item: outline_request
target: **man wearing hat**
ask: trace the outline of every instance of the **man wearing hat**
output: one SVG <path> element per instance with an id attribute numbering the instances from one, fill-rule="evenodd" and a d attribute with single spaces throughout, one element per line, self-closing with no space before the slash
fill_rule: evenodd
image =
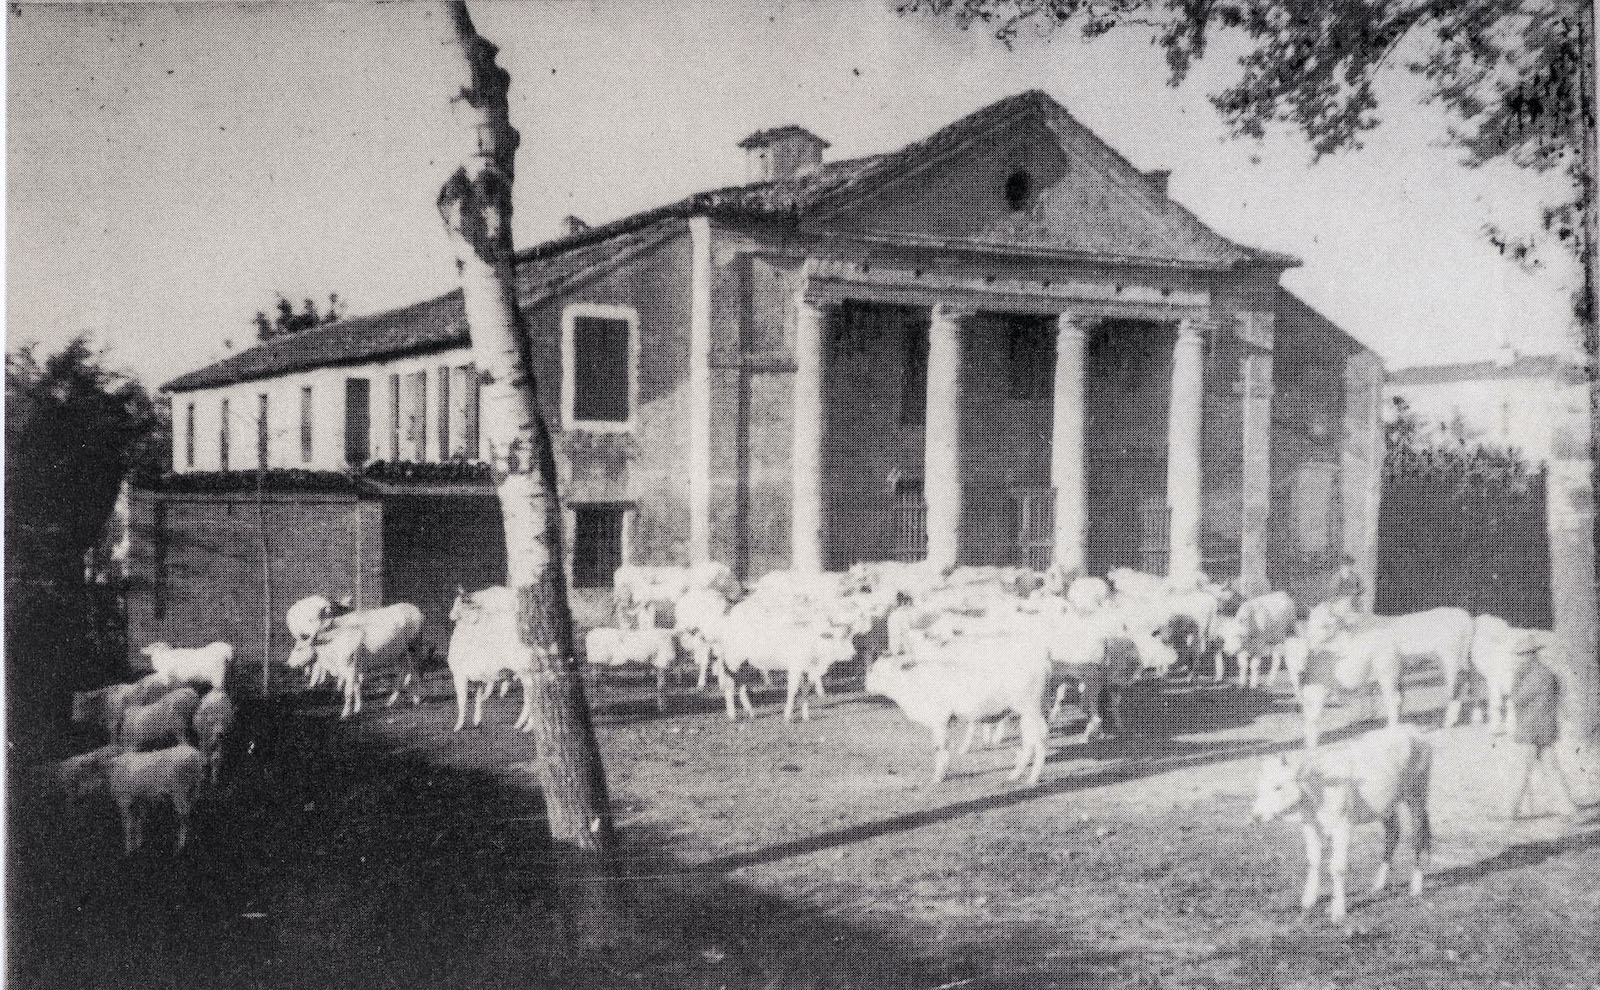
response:
<path id="1" fill-rule="evenodd" d="M 1558 716 L 1560 696 L 1560 683 L 1554 672 L 1537 655 L 1544 645 L 1538 636 L 1529 633 L 1517 644 L 1518 664 L 1511 696 L 1515 717 L 1515 741 L 1518 751 L 1517 783 L 1509 811 L 1509 818 L 1519 817 L 1530 786 L 1535 766 L 1542 763 L 1553 773 L 1560 787 L 1568 816 L 1579 811 L 1571 787 L 1562 770 L 1554 746 L 1559 734 Z"/>

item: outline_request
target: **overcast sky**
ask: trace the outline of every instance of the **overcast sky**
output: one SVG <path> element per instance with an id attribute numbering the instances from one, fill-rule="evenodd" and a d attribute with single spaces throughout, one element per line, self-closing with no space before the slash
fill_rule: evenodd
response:
<path id="1" fill-rule="evenodd" d="M 1504 329 L 1528 352 L 1565 347 L 1572 272 L 1563 265 L 1528 275 L 1500 258 L 1481 233 L 1490 220 L 1525 230 L 1537 223 L 1540 184 L 1523 172 L 1461 169 L 1456 152 L 1435 146 L 1447 124 L 1435 109 L 1417 106 L 1413 81 L 1396 81 L 1367 149 L 1312 165 L 1305 143 L 1287 135 L 1260 142 L 1229 141 L 1204 95 L 1229 80 L 1232 57 L 1218 49 L 1182 89 L 1168 89 L 1160 52 L 1131 32 L 1096 41 L 1024 39 L 1010 52 L 981 32 L 894 15 L 891 0 L 759 4 L 721 0 L 642 0 L 625 3 L 472 3 L 473 17 L 512 75 L 512 119 L 524 137 L 518 161 L 515 232 L 522 247 L 550 238 L 566 213 L 596 224 L 703 189 L 744 181 L 739 139 L 758 128 L 797 123 L 831 140 L 830 159 L 894 150 L 994 100 L 1031 88 L 1044 89 L 1139 168 L 1172 168 L 1171 194 L 1227 237 L 1305 259 L 1283 282 L 1396 366 L 1487 357 Z M 433 202 L 461 137 L 448 108 L 450 75 L 432 4 L 11 6 L 7 26 L 7 346 L 36 339 L 51 347 L 84 330 L 111 347 L 114 361 L 156 384 L 254 343 L 252 315 L 282 293 L 293 299 L 337 291 L 356 315 L 409 303 L 453 287 L 453 264 Z"/>

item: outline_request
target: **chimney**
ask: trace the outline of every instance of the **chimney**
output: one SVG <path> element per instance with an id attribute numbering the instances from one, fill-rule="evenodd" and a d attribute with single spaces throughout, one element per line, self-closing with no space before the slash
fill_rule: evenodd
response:
<path id="1" fill-rule="evenodd" d="M 1151 182 L 1158 195 L 1164 198 L 1168 196 L 1168 185 L 1172 170 L 1162 169 L 1155 169 L 1145 173 L 1146 178 Z"/>
<path id="2" fill-rule="evenodd" d="M 563 236 L 571 236 L 580 233 L 589 229 L 589 225 L 582 219 L 574 215 L 566 215 L 561 222 L 561 228 L 563 232 Z"/>
<path id="3" fill-rule="evenodd" d="M 780 183 L 809 174 L 821 166 L 823 150 L 829 147 L 829 142 L 798 126 L 788 126 L 755 132 L 739 143 L 739 147 L 746 149 L 747 173 L 746 181 L 750 183 L 773 182 Z"/>

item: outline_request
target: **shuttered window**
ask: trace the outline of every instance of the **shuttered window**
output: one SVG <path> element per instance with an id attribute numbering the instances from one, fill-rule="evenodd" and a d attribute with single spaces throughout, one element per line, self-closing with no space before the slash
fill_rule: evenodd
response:
<path id="1" fill-rule="evenodd" d="M 347 463 L 354 466 L 365 463 L 370 455 L 370 381 L 365 378 L 347 378 L 345 382 L 345 458 Z"/>
<path id="2" fill-rule="evenodd" d="M 186 408 L 185 437 L 185 466 L 192 469 L 195 465 L 196 430 L 196 404 L 190 401 Z"/>
<path id="3" fill-rule="evenodd" d="M 623 530 L 626 511 L 624 507 L 607 505 L 581 505 L 574 507 L 575 520 L 573 542 L 572 580 L 575 588 L 609 588 L 612 584 L 615 572 L 623 561 Z"/>
<path id="4" fill-rule="evenodd" d="M 269 396 L 265 394 L 258 394 L 257 436 L 257 467 L 264 469 L 269 466 L 269 444 L 270 440 L 269 409 Z"/>
<path id="5" fill-rule="evenodd" d="M 231 417 L 230 400 L 225 398 L 221 400 L 220 413 L 219 444 L 219 469 L 223 471 L 229 470 L 230 465 Z"/>
<path id="6" fill-rule="evenodd" d="M 444 462 L 449 460 L 452 453 L 450 449 L 451 424 L 451 368 L 447 365 L 438 367 L 436 374 L 437 382 L 437 444 L 439 461 Z"/>
<path id="7" fill-rule="evenodd" d="M 305 463 L 310 463 L 313 458 L 313 390 L 311 386 L 303 386 L 301 392 L 300 426 L 301 460 Z"/>

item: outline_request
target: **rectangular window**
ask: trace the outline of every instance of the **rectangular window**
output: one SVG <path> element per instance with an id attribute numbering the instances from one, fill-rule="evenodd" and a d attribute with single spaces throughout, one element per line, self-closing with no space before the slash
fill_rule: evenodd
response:
<path id="1" fill-rule="evenodd" d="M 623 533 L 625 509 L 619 506 L 593 505 L 574 506 L 575 520 L 573 543 L 573 587 L 578 588 L 608 588 L 612 586 L 615 572 L 623 561 Z"/>
<path id="2" fill-rule="evenodd" d="M 405 385 L 407 411 L 406 452 L 410 460 L 420 463 L 427 460 L 427 371 L 423 370 L 408 375 Z"/>
<path id="3" fill-rule="evenodd" d="M 578 426 L 603 430 L 625 430 L 631 428 L 636 400 L 636 369 L 635 364 L 637 317 L 631 308 L 596 304 L 573 304 L 563 313 L 563 420 L 566 427 Z"/>
<path id="4" fill-rule="evenodd" d="M 313 390 L 311 386 L 303 386 L 301 392 L 300 425 L 301 459 L 305 463 L 310 463 L 313 458 Z"/>
<path id="5" fill-rule="evenodd" d="M 223 471 L 229 470 L 230 461 L 231 418 L 230 401 L 224 397 L 221 401 L 220 411 L 219 448 L 219 469 Z"/>
<path id="6" fill-rule="evenodd" d="M 464 444 L 466 455 L 469 459 L 480 460 L 481 378 L 472 364 L 468 364 L 463 368 L 467 385 L 467 395 L 464 404 L 466 419 L 464 426 Z"/>
<path id="7" fill-rule="evenodd" d="M 1052 399 L 1054 389 L 1055 329 L 1052 320 L 1017 316 L 1010 319 L 1008 325 L 1008 374 L 1010 399 L 1036 401 Z"/>
<path id="8" fill-rule="evenodd" d="M 190 401 L 186 408 L 185 433 L 185 467 L 192 469 L 195 465 L 196 433 L 196 404 Z"/>
<path id="9" fill-rule="evenodd" d="M 269 453 L 269 398 L 267 394 L 258 394 L 257 442 L 257 457 L 258 467 L 264 469 L 268 467 Z"/>
<path id="10" fill-rule="evenodd" d="M 388 408 L 389 412 L 388 422 L 389 430 L 388 459 L 392 462 L 398 462 L 401 458 L 401 376 L 397 374 L 390 374 L 389 381 Z"/>
<path id="11" fill-rule="evenodd" d="M 440 366 L 437 370 L 437 437 L 438 461 L 445 462 L 450 459 L 452 452 L 450 448 L 451 422 L 450 410 L 451 394 L 451 370 L 449 366 Z"/>
<path id="12" fill-rule="evenodd" d="M 365 378 L 347 378 L 345 382 L 345 458 L 347 463 L 353 466 L 366 463 L 370 452 L 370 381 Z"/>

